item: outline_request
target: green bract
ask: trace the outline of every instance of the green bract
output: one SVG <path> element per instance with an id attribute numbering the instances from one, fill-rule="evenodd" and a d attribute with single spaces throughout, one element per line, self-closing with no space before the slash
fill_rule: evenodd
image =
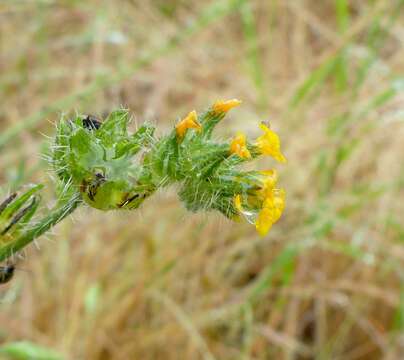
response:
<path id="1" fill-rule="evenodd" d="M 119 110 L 112 113 L 100 127 L 96 128 L 86 125 L 86 118 L 78 116 L 75 120 L 63 121 L 59 124 L 53 156 L 54 166 L 59 177 L 66 183 L 71 182 L 79 188 L 85 202 L 96 209 L 107 210 L 119 208 L 128 209 L 137 208 L 145 198 L 156 190 L 156 186 L 149 181 L 150 175 L 147 170 L 140 163 L 145 149 L 152 145 L 154 128 L 146 123 L 133 135 L 128 134 L 127 128 L 129 117 L 127 110 Z"/>

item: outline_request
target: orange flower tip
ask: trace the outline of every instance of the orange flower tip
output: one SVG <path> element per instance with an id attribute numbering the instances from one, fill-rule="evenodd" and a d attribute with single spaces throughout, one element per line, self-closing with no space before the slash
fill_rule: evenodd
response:
<path id="1" fill-rule="evenodd" d="M 242 158 L 246 159 L 251 158 L 251 154 L 247 147 L 246 136 L 242 133 L 238 133 L 235 137 L 231 142 L 230 147 L 230 153 L 232 154 L 236 154 Z"/>
<path id="2" fill-rule="evenodd" d="M 226 113 L 233 108 L 239 106 L 241 103 L 241 101 L 237 99 L 233 99 L 225 101 L 223 100 L 219 100 L 214 103 L 212 107 L 213 112 L 217 114 Z"/>
<path id="3" fill-rule="evenodd" d="M 202 128 L 200 124 L 197 119 L 197 114 L 195 110 L 193 110 L 183 119 L 176 125 L 176 133 L 179 138 L 183 138 L 185 135 L 187 130 L 190 129 L 194 129 L 200 132 Z"/>

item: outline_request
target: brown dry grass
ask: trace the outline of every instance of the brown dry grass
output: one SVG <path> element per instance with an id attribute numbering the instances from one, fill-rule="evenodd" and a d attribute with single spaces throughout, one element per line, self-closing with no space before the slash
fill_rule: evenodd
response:
<path id="1" fill-rule="evenodd" d="M 172 192 L 160 194 L 135 213 L 104 213 L 82 208 L 73 218 L 57 227 L 56 232 L 31 247 L 20 266 L 30 271 L 18 273 L 11 284 L 0 288 L 0 342 L 25 339 L 60 351 L 69 359 L 399 359 L 404 350 L 404 261 L 403 186 L 404 174 L 403 79 L 399 77 L 404 70 L 404 11 L 399 0 L 349 1 L 349 16 L 335 9 L 346 2 L 326 0 L 186 1 L 7 1 L 0 3 L 0 126 L 3 131 L 24 124 L 0 152 L 0 181 L 5 187 L 38 180 L 53 186 L 38 155 L 47 145 L 40 132 L 52 135 L 52 123 L 61 112 L 78 111 L 100 115 L 123 104 L 132 111 L 137 121 L 154 120 L 162 133 L 190 109 L 202 109 L 218 98 L 241 98 L 245 103 L 222 124 L 218 136 L 229 137 L 237 128 L 255 137 L 259 120 L 270 118 L 281 135 L 289 163 L 280 169 L 281 183 L 288 193 L 288 204 L 283 218 L 265 239 L 259 239 L 249 224 L 230 223 L 216 214 L 188 214 Z"/>

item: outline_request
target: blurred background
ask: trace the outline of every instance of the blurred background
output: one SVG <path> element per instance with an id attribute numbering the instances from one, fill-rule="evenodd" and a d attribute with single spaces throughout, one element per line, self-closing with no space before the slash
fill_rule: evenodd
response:
<path id="1" fill-rule="evenodd" d="M 138 211 L 105 213 L 84 207 L 27 250 L 13 281 L 0 287 L 0 344 L 23 340 L 49 349 L 65 359 L 402 359 L 404 355 L 404 43 L 404 0 L 226 0 L 204 1 L 168 0 L 65 1 L 47 0 L 1 0 L 0 5 L 0 182 L 3 193 L 31 182 L 44 182 L 43 203 L 51 207 L 55 188 L 48 165 L 41 158 L 54 132 L 54 124 L 62 114 L 89 113 L 102 116 L 121 105 L 130 109 L 136 123 L 153 120 L 162 135 L 193 108 L 201 111 L 218 99 L 240 98 L 243 106 L 232 111 L 220 125 L 215 136 L 226 140 L 239 129 L 253 138 L 259 134 L 258 123 L 267 119 L 279 134 L 288 163 L 281 166 L 268 158 L 254 166 L 264 169 L 276 167 L 280 174 L 280 185 L 287 190 L 287 205 L 284 215 L 265 238 L 260 238 L 248 223 L 232 223 L 217 213 L 191 214 L 184 209 L 172 188 L 151 198 Z"/>

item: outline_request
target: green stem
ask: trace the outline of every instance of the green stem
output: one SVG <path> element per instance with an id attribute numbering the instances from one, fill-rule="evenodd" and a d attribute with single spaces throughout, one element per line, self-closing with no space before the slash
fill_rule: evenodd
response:
<path id="1" fill-rule="evenodd" d="M 0 248 L 0 261 L 3 261 L 10 257 L 26 246 L 34 240 L 46 232 L 62 220 L 69 215 L 80 205 L 81 201 L 81 197 L 79 193 L 76 193 L 67 201 L 62 205 L 58 206 L 54 209 L 34 226 L 30 229 L 25 232 L 18 238 L 14 241 Z"/>

